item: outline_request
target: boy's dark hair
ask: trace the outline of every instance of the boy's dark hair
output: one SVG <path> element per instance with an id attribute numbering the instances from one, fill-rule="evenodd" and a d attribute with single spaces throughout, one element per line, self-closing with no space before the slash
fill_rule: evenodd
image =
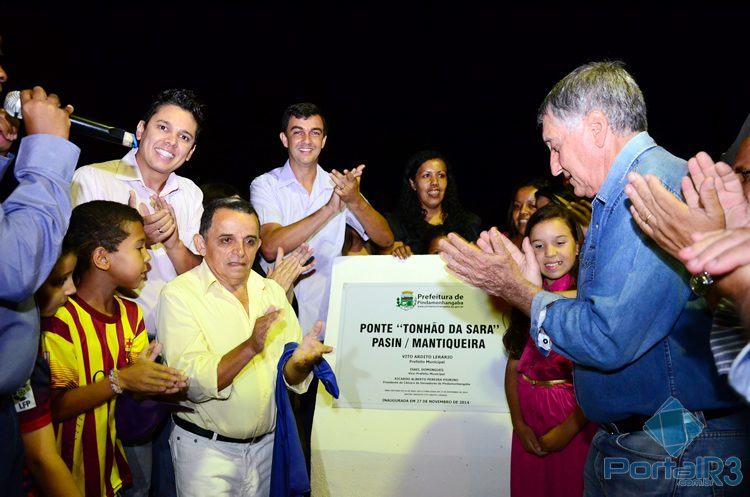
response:
<path id="1" fill-rule="evenodd" d="M 91 257 L 96 248 L 102 247 L 111 252 L 116 252 L 120 243 L 129 236 L 123 227 L 126 222 L 136 222 L 143 223 L 143 219 L 136 209 L 117 202 L 101 200 L 96 200 L 81 204 L 73 209 L 69 227 L 66 237 L 70 244 L 78 248 L 78 260 L 75 270 L 75 277 L 78 278 L 89 269 Z"/>
<path id="2" fill-rule="evenodd" d="M 69 228 L 64 237 L 62 241 L 61 251 L 59 258 L 72 254 L 78 255 L 79 249 L 79 245 L 76 239 L 73 235 L 70 228 Z"/>
<path id="3" fill-rule="evenodd" d="M 195 140 L 197 140 L 205 120 L 205 106 L 198 98 L 194 91 L 187 89 L 168 89 L 159 93 L 151 104 L 144 116 L 143 120 L 146 124 L 150 119 L 158 110 L 162 105 L 175 105 L 186 111 L 191 113 L 197 124 Z"/>
<path id="4" fill-rule="evenodd" d="M 238 212 L 255 215 L 257 219 L 257 213 L 249 202 L 243 199 L 233 198 L 219 198 L 212 201 L 205 206 L 201 219 L 199 231 L 200 235 L 205 239 L 207 236 L 207 232 L 210 230 L 215 212 L 219 209 L 229 209 Z"/>
<path id="5" fill-rule="evenodd" d="M 316 115 L 320 117 L 323 124 L 323 135 L 327 136 L 328 129 L 326 120 L 318 106 L 312 103 L 303 102 L 305 103 L 298 103 L 288 106 L 283 114 L 281 124 L 281 132 L 286 132 L 290 120 L 292 116 L 299 119 L 306 119 L 312 116 Z"/>

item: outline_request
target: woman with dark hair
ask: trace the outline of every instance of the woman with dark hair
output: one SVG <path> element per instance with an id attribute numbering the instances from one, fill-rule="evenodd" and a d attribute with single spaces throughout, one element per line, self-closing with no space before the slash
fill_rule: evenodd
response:
<path id="1" fill-rule="evenodd" d="M 435 226 L 441 226 L 444 232 L 455 232 L 468 240 L 476 240 L 481 230 L 481 221 L 479 217 L 463 208 L 459 200 L 456 183 L 447 159 L 439 152 L 431 151 L 420 151 L 411 157 L 405 168 L 399 200 L 397 212 L 385 215 L 393 231 L 395 240 L 394 244 L 383 252 L 404 259 L 413 254 L 426 254 L 428 248 L 424 237 Z"/>
<path id="2" fill-rule="evenodd" d="M 520 182 L 514 192 L 513 199 L 508 208 L 507 219 L 507 236 L 519 249 L 526 233 L 526 224 L 533 213 L 537 210 L 536 199 L 536 194 L 538 190 L 548 188 L 550 184 L 548 180 L 540 179 L 531 179 Z"/>

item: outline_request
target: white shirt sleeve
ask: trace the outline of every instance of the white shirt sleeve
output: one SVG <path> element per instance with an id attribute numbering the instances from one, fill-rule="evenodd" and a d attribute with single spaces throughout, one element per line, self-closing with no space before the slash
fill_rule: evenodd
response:
<path id="1" fill-rule="evenodd" d="M 283 224 L 282 214 L 277 195 L 271 183 L 271 179 L 269 175 L 265 174 L 256 178 L 250 185 L 250 201 L 253 207 L 256 211 L 261 225 L 269 223 Z"/>
<path id="2" fill-rule="evenodd" d="M 71 186 L 72 204 L 74 207 L 93 200 L 98 200 L 96 184 L 92 172 L 93 172 L 89 166 L 85 166 L 76 170 L 74 173 Z"/>
<path id="3" fill-rule="evenodd" d="M 364 228 L 360 222 L 352 212 L 347 208 L 345 212 L 346 214 L 346 223 L 350 226 L 355 229 L 361 238 L 365 241 L 369 240 L 369 237 Z M 364 199 L 367 203 L 367 199 L 363 196 Z"/>

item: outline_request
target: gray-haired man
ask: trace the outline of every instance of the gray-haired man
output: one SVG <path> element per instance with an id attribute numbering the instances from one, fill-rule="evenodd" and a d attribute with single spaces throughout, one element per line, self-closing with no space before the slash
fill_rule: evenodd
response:
<path id="1" fill-rule="evenodd" d="M 747 412 L 716 371 L 709 346 L 710 317 L 703 302 L 692 298 L 685 268 L 650 242 L 633 222 L 624 190 L 629 171 L 656 175 L 676 196 L 687 164 L 657 145 L 648 133 L 644 99 L 638 85 L 620 63 L 602 62 L 583 65 L 558 82 L 543 102 L 538 115 L 550 153 L 551 173 L 569 178 L 577 195 L 592 198 L 592 220 L 580 257 L 577 299 L 567 298 L 539 289 L 538 269 L 494 229 L 482 235 L 476 249 L 453 234 L 441 243 L 442 255 L 450 270 L 466 281 L 507 300 L 531 317 L 531 339 L 544 354 L 551 349 L 575 362 L 575 384 L 578 399 L 587 418 L 603 426 L 593 440 L 586 465 L 585 486 L 586 496 L 670 495 L 707 476 L 709 485 L 722 486 L 727 495 L 747 495 L 747 484 L 742 480 L 740 459 L 748 457 Z M 690 468 L 697 468 L 697 473 L 686 477 Z M 715 457 L 710 464 L 703 456 Z"/>

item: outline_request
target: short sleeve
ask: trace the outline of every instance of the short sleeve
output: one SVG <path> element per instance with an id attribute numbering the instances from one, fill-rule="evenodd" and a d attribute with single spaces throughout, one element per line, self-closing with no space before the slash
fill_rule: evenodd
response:
<path id="1" fill-rule="evenodd" d="M 72 203 L 74 207 L 93 200 L 98 200 L 96 193 L 94 181 L 91 174 L 92 168 L 89 166 L 85 166 L 78 169 L 74 172 L 71 187 Z"/>
<path id="2" fill-rule="evenodd" d="M 369 236 L 366 232 L 360 221 L 356 217 L 347 207 L 345 211 L 346 215 L 346 223 L 350 226 L 355 229 L 361 238 L 365 241 L 369 240 Z M 363 196 L 364 199 L 367 203 L 367 199 Z"/>
<path id="3" fill-rule="evenodd" d="M 29 433 L 37 430 L 47 425 L 51 424 L 50 371 L 48 363 L 42 356 L 38 356 L 36 360 L 33 372 L 28 385 L 28 390 L 23 393 L 24 403 L 19 410 L 18 403 L 17 404 L 18 417 L 20 430 L 21 433 Z"/>
<path id="4" fill-rule="evenodd" d="M 131 353 L 128 361 L 132 364 L 149 345 L 148 334 L 146 330 L 143 314 L 139 307 L 139 322 L 136 330 L 131 349 Z"/>
<path id="5" fill-rule="evenodd" d="M 66 308 L 61 308 L 54 317 L 42 320 L 42 349 L 49 361 L 51 389 L 70 389 L 79 387 L 78 360 L 72 334 L 77 333 Z"/>
<path id="6" fill-rule="evenodd" d="M 271 177 L 267 173 L 256 178 L 250 185 L 250 201 L 257 213 L 261 225 L 270 223 L 283 224 L 282 214 L 278 196 L 271 184 Z"/>

